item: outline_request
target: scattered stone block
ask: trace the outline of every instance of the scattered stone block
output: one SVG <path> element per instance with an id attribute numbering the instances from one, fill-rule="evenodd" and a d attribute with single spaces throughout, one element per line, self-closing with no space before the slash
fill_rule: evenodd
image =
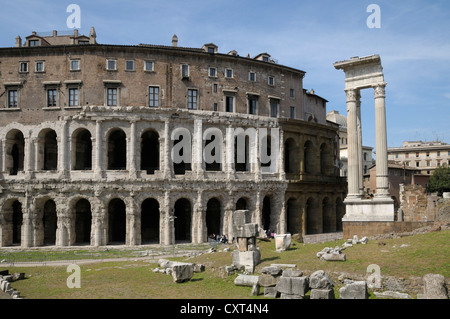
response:
<path id="1" fill-rule="evenodd" d="M 279 275 L 273 276 L 269 274 L 263 274 L 259 276 L 259 285 L 263 287 L 267 287 L 276 286 L 280 279 L 280 277 Z"/>
<path id="2" fill-rule="evenodd" d="M 338 254 L 334 253 L 328 253 L 321 255 L 320 259 L 322 260 L 329 261 L 346 261 L 346 255 L 343 253 Z"/>
<path id="3" fill-rule="evenodd" d="M 261 257 L 259 250 L 255 250 L 245 251 L 234 250 L 232 254 L 232 263 L 238 267 L 242 267 L 241 266 L 245 267 L 245 270 L 249 272 L 253 273 L 256 265 L 259 264 Z"/>
<path id="4" fill-rule="evenodd" d="M 281 275 L 283 271 L 281 268 L 282 267 L 274 266 L 270 266 L 262 268 L 261 272 L 264 274 L 268 274 L 274 276 Z"/>
<path id="5" fill-rule="evenodd" d="M 196 272 L 196 273 L 205 271 L 205 266 L 202 264 L 194 264 L 194 272 Z"/>
<path id="6" fill-rule="evenodd" d="M 369 293 L 368 295 L 367 285 L 366 281 L 346 281 L 346 285 L 339 290 L 340 295 L 340 299 L 368 299 Z"/>
<path id="7" fill-rule="evenodd" d="M 290 248 L 291 240 L 291 234 L 278 234 L 276 235 L 275 236 L 275 243 L 276 251 L 284 251 L 289 249 Z"/>
<path id="8" fill-rule="evenodd" d="M 304 299 L 304 297 L 300 295 L 295 295 L 283 293 L 281 293 L 280 298 L 281 299 Z"/>
<path id="9" fill-rule="evenodd" d="M 307 292 L 309 289 L 308 278 L 306 277 L 284 277 L 282 276 L 276 286 L 277 290 L 281 293 L 283 294 L 304 296 Z"/>
<path id="10" fill-rule="evenodd" d="M 425 299 L 448 299 L 447 293 L 445 285 L 445 277 L 439 274 L 426 274 L 423 278 L 424 295 Z"/>
<path id="11" fill-rule="evenodd" d="M 300 270 L 291 269 L 287 269 L 283 271 L 282 274 L 283 277 L 301 277 L 303 274 L 304 273 Z"/>
<path id="12" fill-rule="evenodd" d="M 254 296 L 258 296 L 260 292 L 260 286 L 258 283 L 256 284 L 252 287 L 251 295 Z"/>
<path id="13" fill-rule="evenodd" d="M 322 270 L 318 270 L 311 274 L 309 278 L 309 284 L 311 289 L 329 289 L 334 287 L 334 284 L 329 275 Z"/>
<path id="14" fill-rule="evenodd" d="M 272 298 L 276 298 L 280 297 L 280 294 L 275 286 L 271 286 L 273 287 L 264 287 L 264 297 Z"/>
<path id="15" fill-rule="evenodd" d="M 258 284 L 259 278 L 259 276 L 253 275 L 245 275 L 241 274 L 235 279 L 234 284 L 237 286 L 243 286 L 252 287 L 257 284 Z"/>
<path id="16" fill-rule="evenodd" d="M 179 283 L 185 282 L 190 280 L 193 276 L 194 272 L 194 266 L 195 265 L 186 263 L 187 264 L 180 264 L 182 263 L 175 265 L 172 267 L 172 275 L 174 282 Z"/>
<path id="17" fill-rule="evenodd" d="M 331 289 L 313 289 L 311 290 L 310 299 L 335 299 L 334 294 L 334 289 L 330 288 Z"/>
<path id="18" fill-rule="evenodd" d="M 412 298 L 409 294 L 405 293 L 401 293 L 396 291 L 385 291 L 383 292 L 373 292 L 377 298 L 381 298 L 398 299 L 412 299 Z M 417 298 L 420 299 L 419 297 Z M 416 295 L 418 296 L 420 295 Z"/>

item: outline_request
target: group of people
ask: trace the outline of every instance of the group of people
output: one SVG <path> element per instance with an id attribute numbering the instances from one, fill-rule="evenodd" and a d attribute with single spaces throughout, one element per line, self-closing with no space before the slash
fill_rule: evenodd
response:
<path id="1" fill-rule="evenodd" d="M 218 243 L 222 243 L 227 244 L 228 242 L 228 238 L 225 234 L 223 235 L 215 234 L 211 234 L 210 237 L 210 239 L 217 241 Z"/>
<path id="2" fill-rule="evenodd" d="M 266 230 L 265 229 L 265 233 L 267 237 L 267 238 L 272 239 L 274 238 L 276 234 L 275 233 L 275 232 L 270 230 L 270 229 Z"/>

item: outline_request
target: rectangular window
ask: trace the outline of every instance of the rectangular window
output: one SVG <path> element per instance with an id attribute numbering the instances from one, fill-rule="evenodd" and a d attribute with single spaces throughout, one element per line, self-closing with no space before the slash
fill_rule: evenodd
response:
<path id="1" fill-rule="evenodd" d="M 78 60 L 71 60 L 70 63 L 70 70 L 72 71 L 76 71 L 80 70 L 80 63 L 79 65 L 80 61 Z"/>
<path id="2" fill-rule="evenodd" d="M 437 156 L 440 156 L 440 151 L 437 151 Z"/>
<path id="3" fill-rule="evenodd" d="M 55 107 L 57 106 L 56 102 L 57 90 L 55 89 L 48 89 L 47 92 L 47 107 Z"/>
<path id="4" fill-rule="evenodd" d="M 231 69 L 226 69 L 225 76 L 226 74 L 226 78 L 233 78 L 233 70 Z"/>
<path id="5" fill-rule="evenodd" d="M 275 78 L 273 76 L 269 76 L 268 79 L 268 85 L 273 86 L 275 85 Z"/>
<path id="6" fill-rule="evenodd" d="M 212 77 L 217 77 L 217 69 L 215 68 L 209 68 L 209 76 Z"/>
<path id="7" fill-rule="evenodd" d="M 182 74 L 182 78 L 189 78 L 189 65 L 186 64 L 182 64 L 181 68 Z"/>
<path id="8" fill-rule="evenodd" d="M 70 107 L 74 106 L 78 106 L 79 104 L 78 94 L 79 92 L 78 88 L 69 88 L 69 105 Z"/>
<path id="9" fill-rule="evenodd" d="M 152 107 L 159 107 L 159 87 L 149 87 L 149 106 Z"/>
<path id="10" fill-rule="evenodd" d="M 107 88 L 107 106 L 117 106 L 117 88 Z"/>
<path id="11" fill-rule="evenodd" d="M 255 82 L 256 80 L 256 73 L 252 72 L 249 72 L 249 81 Z"/>
<path id="12" fill-rule="evenodd" d="M 290 98 L 295 98 L 295 90 L 294 89 L 290 89 Z"/>
<path id="13" fill-rule="evenodd" d="M 274 99 L 271 99 L 270 102 L 270 116 L 273 117 L 278 117 L 278 113 L 279 101 Z"/>
<path id="14" fill-rule="evenodd" d="M 216 93 L 217 93 L 218 89 L 218 85 L 216 84 L 214 84 L 213 87 L 213 92 Z"/>
<path id="15" fill-rule="evenodd" d="M 226 100 L 225 111 L 228 112 L 233 112 L 233 109 L 234 97 L 230 96 L 226 96 L 225 98 Z"/>
<path id="16" fill-rule="evenodd" d="M 44 63 L 43 61 L 40 61 L 36 62 L 36 67 L 35 71 L 38 72 L 44 72 Z"/>
<path id="17" fill-rule="evenodd" d="M 17 108 L 18 106 L 18 91 L 14 89 L 15 90 L 9 90 L 8 93 L 8 107 L 11 108 Z"/>
<path id="18" fill-rule="evenodd" d="M 197 109 L 198 91 L 195 89 L 189 89 L 188 92 L 188 109 L 196 110 Z"/>
<path id="19" fill-rule="evenodd" d="M 107 70 L 116 70 L 116 60 L 107 60 Z"/>
<path id="20" fill-rule="evenodd" d="M 426 165 L 428 168 L 431 164 L 431 162 L 429 161 L 428 162 L 427 160 Z"/>
<path id="21" fill-rule="evenodd" d="M 427 158 L 428 157 L 430 156 L 430 152 L 428 150 L 426 153 Z"/>
<path id="22" fill-rule="evenodd" d="M 154 71 L 154 63 L 151 61 L 145 61 L 145 69 L 143 70 L 148 71 Z"/>
<path id="23" fill-rule="evenodd" d="M 213 105 L 213 110 L 216 111 L 218 110 L 218 105 L 219 104 L 215 103 Z"/>
<path id="24" fill-rule="evenodd" d="M 249 114 L 256 115 L 257 107 L 257 99 L 253 97 L 249 97 L 248 101 L 249 109 Z"/>
<path id="25" fill-rule="evenodd" d="M 296 107 L 292 106 L 290 108 L 290 117 L 291 119 L 295 119 L 295 108 Z"/>
<path id="26" fill-rule="evenodd" d="M 39 46 L 39 40 L 29 40 L 29 46 L 32 47 Z"/>
<path id="27" fill-rule="evenodd" d="M 420 162 L 416 162 L 416 167 L 419 167 L 420 166 Z"/>
<path id="28" fill-rule="evenodd" d="M 398 153 L 396 153 L 395 156 L 395 158 L 398 158 Z"/>
<path id="29" fill-rule="evenodd" d="M 134 71 L 134 61 L 132 60 L 127 60 L 126 63 L 126 71 Z"/>
<path id="30" fill-rule="evenodd" d="M 28 72 L 28 62 L 21 62 L 20 65 L 20 72 Z"/>

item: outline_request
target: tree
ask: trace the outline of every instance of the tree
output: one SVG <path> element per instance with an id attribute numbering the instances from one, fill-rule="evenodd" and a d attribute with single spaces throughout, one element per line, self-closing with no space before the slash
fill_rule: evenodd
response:
<path id="1" fill-rule="evenodd" d="M 437 192 L 441 197 L 443 192 L 450 192 L 450 167 L 446 166 L 437 167 L 433 174 L 430 178 L 428 184 L 428 191 L 431 192 Z"/>

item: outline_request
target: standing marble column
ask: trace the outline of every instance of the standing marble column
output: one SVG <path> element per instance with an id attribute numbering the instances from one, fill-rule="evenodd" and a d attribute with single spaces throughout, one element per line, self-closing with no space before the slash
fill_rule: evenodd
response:
<path id="1" fill-rule="evenodd" d="M 359 174 L 358 145 L 358 127 L 357 123 L 358 119 L 357 104 L 357 97 L 359 93 L 358 90 L 350 89 L 346 90 L 347 100 L 347 110 L 348 114 L 347 119 L 348 145 L 348 198 L 360 198 L 359 189 Z"/>
<path id="2" fill-rule="evenodd" d="M 359 168 L 358 175 L 358 184 L 359 194 L 362 198 L 364 194 L 363 183 L 363 172 L 362 141 L 362 132 L 361 111 L 361 96 L 359 91 L 357 91 L 356 97 L 357 119 L 357 123 L 358 145 L 358 164 Z"/>
<path id="3" fill-rule="evenodd" d="M 386 197 L 390 198 L 388 186 L 388 172 L 387 139 L 386 119 L 385 108 L 385 89 L 386 83 L 381 83 L 374 87 L 375 103 L 375 115 L 376 137 L 376 197 Z"/>

